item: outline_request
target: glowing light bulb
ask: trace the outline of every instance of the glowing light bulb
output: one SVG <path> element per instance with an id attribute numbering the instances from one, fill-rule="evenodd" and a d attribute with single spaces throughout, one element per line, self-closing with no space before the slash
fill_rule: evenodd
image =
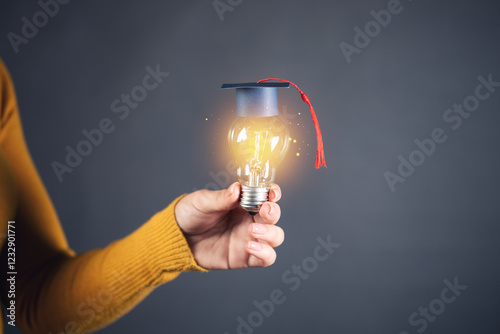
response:
<path id="1" fill-rule="evenodd" d="M 244 84 L 224 84 L 221 88 L 236 88 L 236 118 L 230 127 L 228 134 L 228 145 L 237 165 L 237 176 L 242 188 L 240 204 L 246 211 L 253 215 L 259 211 L 261 205 L 267 201 L 270 187 L 275 180 L 278 167 L 287 153 L 291 141 L 287 125 L 278 115 L 277 87 L 286 87 L 290 85 L 283 83 L 267 83 L 263 84 L 251 83 Z"/>
<path id="2" fill-rule="evenodd" d="M 287 140 L 289 133 L 286 125 L 279 116 L 272 116 L 270 117 L 237 117 L 229 129 L 228 138 L 229 147 L 237 165 L 237 175 L 242 188 L 241 206 L 251 213 L 256 213 L 262 204 L 268 200 L 268 194 L 270 186 L 275 180 L 278 167 L 288 150 L 290 142 Z"/>
<path id="3" fill-rule="evenodd" d="M 228 142 L 232 153 L 237 164 L 237 175 L 242 188 L 240 205 L 252 215 L 256 214 L 259 210 L 261 205 L 267 201 L 270 187 L 275 180 L 277 169 L 287 152 L 292 141 L 286 124 L 278 115 L 278 105 L 277 88 L 287 88 L 292 84 L 300 94 L 302 99 L 309 107 L 313 123 L 316 131 L 317 143 L 315 168 L 326 167 L 322 136 L 316 115 L 308 96 L 296 85 L 290 81 L 277 78 L 267 78 L 254 83 L 223 84 L 221 89 L 236 89 L 236 119 L 231 126 L 228 135 Z M 295 156 L 299 157 L 301 153 L 297 152 Z M 293 139 L 293 143 L 297 143 L 297 139 Z"/>

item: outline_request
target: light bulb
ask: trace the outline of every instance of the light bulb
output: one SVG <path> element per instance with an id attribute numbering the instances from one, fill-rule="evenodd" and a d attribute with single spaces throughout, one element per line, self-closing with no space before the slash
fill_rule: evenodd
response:
<path id="1" fill-rule="evenodd" d="M 237 164 L 237 174 L 241 187 L 240 205 L 252 215 L 258 213 L 261 205 L 268 200 L 268 195 L 271 184 L 275 181 L 277 169 L 288 150 L 291 140 L 286 123 L 279 117 L 277 88 L 287 88 L 292 84 L 301 95 L 302 100 L 309 106 L 313 123 L 315 127 L 317 140 L 316 159 L 315 167 L 318 169 L 322 166 L 326 168 L 322 136 L 317 118 L 308 96 L 293 83 L 287 80 L 276 78 L 268 78 L 257 82 L 247 83 L 223 84 L 221 89 L 236 89 L 236 119 L 229 128 L 228 141 L 231 152 Z"/>
<path id="2" fill-rule="evenodd" d="M 259 210 L 261 205 L 267 201 L 270 187 L 275 180 L 278 167 L 282 161 L 286 154 L 290 145 L 289 136 L 289 132 L 285 122 L 278 116 L 270 116 L 266 117 L 236 117 L 229 130 L 228 137 L 229 147 L 237 165 L 237 172 L 238 180 L 241 185 L 241 194 L 240 205 L 251 214 L 256 214 Z"/>
<path id="3" fill-rule="evenodd" d="M 289 87 L 289 83 L 263 83 L 223 84 L 221 89 L 232 88 L 236 89 L 236 118 L 229 129 L 228 138 L 229 147 L 237 165 L 237 174 L 241 189 L 240 205 L 253 216 L 258 212 L 262 204 L 268 200 L 268 195 L 271 184 L 275 181 L 277 169 L 284 157 L 289 147 L 289 132 L 285 122 L 278 115 L 278 108 L 277 87 Z"/>

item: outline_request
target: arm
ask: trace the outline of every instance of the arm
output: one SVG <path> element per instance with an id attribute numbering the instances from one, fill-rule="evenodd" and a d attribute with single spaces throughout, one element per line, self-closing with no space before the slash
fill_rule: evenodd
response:
<path id="1" fill-rule="evenodd" d="M 17 276 L 16 289 L 16 323 L 26 333 L 73 332 L 86 332 L 105 326 L 123 315 L 143 299 L 157 286 L 175 278 L 181 271 L 202 270 L 194 260 L 186 240 L 175 219 L 174 208 L 179 199 L 157 214 L 132 234 L 104 248 L 77 255 L 69 247 L 54 208 L 32 161 L 25 143 L 13 87 L 5 67 L 0 61 L 0 117 L 0 153 L 10 166 L 10 173 L 16 187 L 2 203 L 11 202 L 8 207 L 15 207 Z M 1 254 L 5 259 L 5 248 Z M 8 173 L 2 168 L 1 173 Z"/>
<path id="2" fill-rule="evenodd" d="M 17 240 L 17 323 L 25 333 L 62 332 L 85 333 L 105 326 L 126 313 L 149 294 L 157 286 L 173 279 L 183 271 L 214 269 L 228 269 L 270 265 L 276 260 L 276 253 L 273 248 L 280 245 L 284 238 L 283 230 L 275 225 L 280 217 L 280 208 L 276 203 L 282 195 L 278 186 L 273 185 L 270 194 L 270 201 L 262 206 L 259 215 L 252 217 L 239 206 L 240 187 L 234 183 L 228 190 L 214 191 L 200 190 L 177 199 L 130 235 L 103 248 L 76 255 L 69 247 L 52 204 L 31 159 L 25 143 L 12 84 L 5 68 L 0 60 L 0 174 L 9 169 L 16 188 L 5 201 L 0 200 L 0 204 L 14 201 L 8 206 L 17 208 L 15 213 Z M 5 161 L 13 168 L 1 168 Z M 1 255 L 5 257 L 5 248 Z"/>

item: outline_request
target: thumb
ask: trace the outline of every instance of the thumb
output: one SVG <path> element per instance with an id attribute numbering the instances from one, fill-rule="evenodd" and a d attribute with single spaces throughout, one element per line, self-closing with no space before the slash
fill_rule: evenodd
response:
<path id="1" fill-rule="evenodd" d="M 196 205 L 199 210 L 205 213 L 209 213 L 221 211 L 227 211 L 231 210 L 235 208 L 239 205 L 238 201 L 240 196 L 240 185 L 237 181 L 230 186 L 226 189 L 215 191 L 211 191 L 207 190 L 201 191 L 197 203 L 199 205 Z"/>

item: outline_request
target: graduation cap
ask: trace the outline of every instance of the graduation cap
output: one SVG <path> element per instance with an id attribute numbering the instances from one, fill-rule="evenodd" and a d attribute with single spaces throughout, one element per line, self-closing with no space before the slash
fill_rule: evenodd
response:
<path id="1" fill-rule="evenodd" d="M 268 78 L 257 82 L 243 83 L 226 83 L 221 86 L 221 89 L 236 89 L 236 115 L 239 117 L 265 117 L 278 116 L 279 110 L 277 88 L 288 88 L 291 83 L 299 92 L 303 101 L 309 105 L 312 119 L 316 130 L 317 144 L 316 160 L 315 167 L 320 168 L 321 166 L 326 167 L 322 137 L 319 125 L 315 112 L 307 95 L 300 90 L 299 87 L 290 81 L 276 78 Z M 279 81 L 277 82 L 269 82 L 271 81 Z"/>
<path id="2" fill-rule="evenodd" d="M 289 83 L 281 82 L 274 83 L 268 82 L 261 83 L 255 82 L 250 83 L 244 83 L 222 84 L 221 89 L 236 89 L 236 115 L 239 117 L 263 117 L 278 116 L 279 110 L 277 88 L 289 88 L 290 84 Z"/>

